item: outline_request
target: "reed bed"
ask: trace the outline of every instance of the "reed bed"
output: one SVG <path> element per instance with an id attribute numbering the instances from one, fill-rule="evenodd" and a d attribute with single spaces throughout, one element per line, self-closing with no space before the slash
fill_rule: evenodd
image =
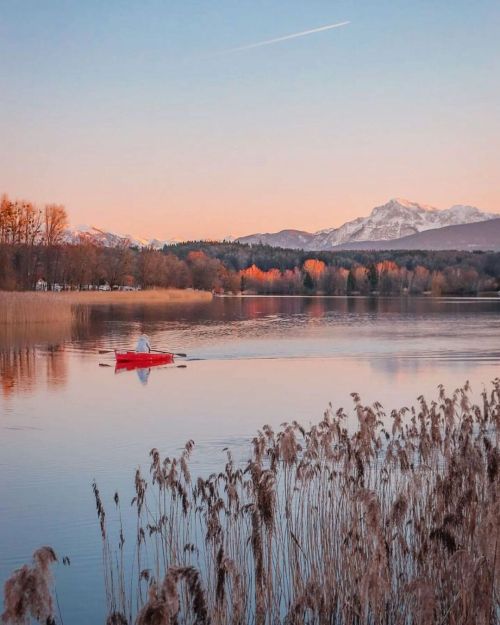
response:
<path id="1" fill-rule="evenodd" d="M 157 449 L 151 449 L 149 475 L 137 470 L 134 477 L 135 495 L 131 503 L 135 518 L 135 535 L 125 536 L 121 520 L 124 513 L 118 493 L 114 497 L 116 523 L 109 523 L 97 483 L 93 487 L 103 546 L 104 578 L 107 600 L 107 625 L 172 625 L 176 624 L 263 625 L 285 624 L 350 625 L 492 625 L 500 623 L 500 378 L 482 393 L 480 405 L 472 404 L 468 384 L 448 395 L 441 386 L 436 400 L 429 403 L 421 396 L 417 407 L 385 413 L 380 403 L 365 407 L 356 393 L 352 394 L 357 429 L 351 433 L 347 412 L 327 410 L 320 422 L 306 430 L 298 422 L 284 423 L 277 432 L 265 425 L 253 440 L 250 459 L 242 465 L 234 462 L 229 451 L 224 469 L 205 478 L 192 478 L 189 465 L 194 443 L 190 440 L 177 458 L 163 458 Z M 133 563 L 126 560 L 133 550 Z"/>
<path id="2" fill-rule="evenodd" d="M 266 425 L 253 440 L 252 458 L 243 466 L 236 466 L 229 452 L 223 471 L 193 481 L 188 465 L 193 446 L 191 440 L 178 458 L 162 458 L 157 448 L 152 450 L 149 477 L 136 472 L 134 506 L 137 518 L 135 577 L 132 596 L 121 558 L 125 539 L 120 529 L 116 546 L 112 548 L 98 486 L 93 485 L 103 540 L 109 623 L 202 623 L 270 625 L 276 623 L 299 624 L 380 625 L 456 623 L 492 625 L 500 618 L 500 498 L 499 487 L 500 380 L 496 380 L 490 392 L 482 395 L 482 406 L 471 405 L 468 385 L 447 396 L 443 387 L 436 401 L 429 404 L 422 397 L 416 410 L 401 409 L 386 415 L 380 404 L 365 407 L 357 394 L 352 394 L 358 429 L 349 435 L 346 412 L 328 410 L 321 422 L 306 430 L 296 422 L 283 424 L 277 433 Z"/>
<path id="3" fill-rule="evenodd" d="M 89 308 L 101 305 L 124 304 L 168 304 L 211 301 L 212 296 L 210 292 L 187 289 L 156 289 L 150 290 L 126 292 L 122 291 L 79 291 L 55 293 L 49 292 L 0 292 L 0 326 L 7 325 L 18 325 L 34 323 L 57 323 L 86 321 L 89 314 Z"/>
<path id="4" fill-rule="evenodd" d="M 0 292 L 0 326 L 17 326 L 32 323 L 71 323 L 73 319 L 73 307 L 70 299 L 62 298 L 59 294 L 55 293 L 11 292 Z"/>
<path id="5" fill-rule="evenodd" d="M 166 289 L 150 289 L 138 291 L 79 291 L 60 293 L 61 298 L 68 298 L 73 304 L 90 305 L 94 306 L 101 304 L 105 305 L 116 304 L 147 304 L 158 303 L 199 302 L 211 301 L 212 297 L 212 293 L 208 291 L 203 291 L 191 289 L 180 289 L 168 288 Z"/>

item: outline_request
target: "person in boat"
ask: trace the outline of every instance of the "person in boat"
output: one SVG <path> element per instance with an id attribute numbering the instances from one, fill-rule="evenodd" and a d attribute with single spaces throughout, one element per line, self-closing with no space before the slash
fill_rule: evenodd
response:
<path id="1" fill-rule="evenodd" d="M 151 347 L 149 338 L 146 334 L 142 334 L 139 338 L 136 346 L 136 350 L 135 351 L 139 353 L 150 353 L 151 351 Z"/>

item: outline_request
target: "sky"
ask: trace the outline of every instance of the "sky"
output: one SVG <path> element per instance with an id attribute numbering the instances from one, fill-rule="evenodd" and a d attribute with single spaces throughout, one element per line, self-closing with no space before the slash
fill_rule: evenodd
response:
<path id="1" fill-rule="evenodd" d="M 396 196 L 443 208 L 456 204 L 471 204 L 492 212 L 500 212 L 500 10 L 499 0 L 418 0 L 343 1 L 185 0 L 85 0 L 0 0 L 0 191 L 12 197 L 65 204 L 73 224 L 88 224 L 138 236 L 185 239 L 214 238 L 293 228 L 311 231 L 343 224 Z M 350 24 L 264 45 L 256 44 L 341 22 Z"/>

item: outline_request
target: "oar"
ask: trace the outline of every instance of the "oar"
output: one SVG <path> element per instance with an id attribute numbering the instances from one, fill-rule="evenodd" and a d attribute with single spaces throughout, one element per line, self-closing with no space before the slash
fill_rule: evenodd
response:
<path id="1" fill-rule="evenodd" d="M 151 352 L 165 354 L 169 354 L 180 357 L 187 357 L 187 353 L 175 353 L 166 351 L 156 350 L 151 350 Z M 114 350 L 98 350 L 99 355 L 100 354 L 106 354 L 113 353 L 116 351 Z"/>
<path id="2" fill-rule="evenodd" d="M 152 352 L 163 354 L 169 354 L 180 357 L 187 357 L 187 354 L 185 353 L 177 353 L 166 351 L 157 350 L 151 349 L 151 353 Z"/>

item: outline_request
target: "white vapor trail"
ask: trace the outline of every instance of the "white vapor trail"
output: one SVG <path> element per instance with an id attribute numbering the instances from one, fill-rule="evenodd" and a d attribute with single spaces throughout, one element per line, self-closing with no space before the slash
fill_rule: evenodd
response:
<path id="1" fill-rule="evenodd" d="M 298 38 L 344 26 L 350 24 L 350 20 L 337 23 L 331 24 L 312 29 L 307 30 L 259 42 L 242 46 L 224 50 L 218 53 L 223 54 L 234 52 L 243 51 L 266 46 L 292 39 Z"/>

